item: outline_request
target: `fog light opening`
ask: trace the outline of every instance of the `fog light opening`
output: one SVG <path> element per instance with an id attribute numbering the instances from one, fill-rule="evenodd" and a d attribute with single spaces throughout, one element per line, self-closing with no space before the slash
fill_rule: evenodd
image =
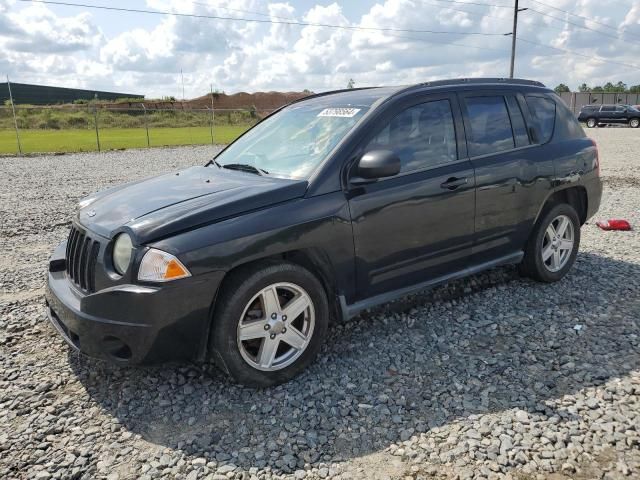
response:
<path id="1" fill-rule="evenodd" d="M 132 356 L 132 352 L 129 346 L 120 339 L 114 336 L 105 336 L 102 341 L 104 348 L 105 353 L 117 360 L 124 361 L 129 360 Z"/>

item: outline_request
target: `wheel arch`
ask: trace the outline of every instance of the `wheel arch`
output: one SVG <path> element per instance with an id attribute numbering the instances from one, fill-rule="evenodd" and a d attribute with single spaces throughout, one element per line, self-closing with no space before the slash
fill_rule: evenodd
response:
<path id="1" fill-rule="evenodd" d="M 588 197 L 586 187 L 579 185 L 574 185 L 551 193 L 541 206 L 537 214 L 534 224 L 535 225 L 547 210 L 558 204 L 563 203 L 571 205 L 576 211 L 580 220 L 580 224 L 582 225 L 586 222 L 588 209 Z"/>
<path id="2" fill-rule="evenodd" d="M 320 248 L 303 248 L 285 251 L 256 259 L 252 259 L 235 265 L 229 270 L 225 274 L 220 284 L 211 309 L 212 313 L 215 309 L 219 292 L 225 285 L 229 278 L 233 275 L 238 275 L 244 270 L 255 267 L 258 263 L 266 265 L 285 262 L 295 264 L 307 270 L 319 280 L 325 291 L 329 305 L 331 314 L 337 318 L 342 318 L 342 309 L 337 297 L 337 287 L 335 277 L 336 273 L 328 254 Z"/>

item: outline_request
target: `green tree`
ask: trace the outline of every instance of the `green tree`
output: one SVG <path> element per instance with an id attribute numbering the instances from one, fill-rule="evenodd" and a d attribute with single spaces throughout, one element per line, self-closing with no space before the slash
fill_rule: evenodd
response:
<path id="1" fill-rule="evenodd" d="M 615 84 L 611 82 L 607 82 L 604 86 L 603 88 L 605 92 L 610 93 L 618 93 L 625 92 L 626 88 L 626 84 L 620 81 Z"/>
<path id="2" fill-rule="evenodd" d="M 604 93 L 605 91 L 603 87 L 601 86 L 596 86 L 592 88 L 591 91 L 595 93 Z"/>
<path id="3" fill-rule="evenodd" d="M 561 83 L 555 87 L 554 90 L 557 93 L 561 93 L 570 92 L 570 90 L 568 86 L 562 83 Z"/>
<path id="4" fill-rule="evenodd" d="M 628 92 L 631 93 L 640 93 L 640 85 L 633 85 L 629 87 Z"/>
<path id="5" fill-rule="evenodd" d="M 355 85 L 355 81 L 351 78 L 350 78 L 347 84 L 347 88 L 349 89 L 353 89 Z"/>
<path id="6" fill-rule="evenodd" d="M 586 83 L 582 83 L 578 88 L 579 92 L 587 92 L 591 90 L 591 86 L 590 88 Z"/>

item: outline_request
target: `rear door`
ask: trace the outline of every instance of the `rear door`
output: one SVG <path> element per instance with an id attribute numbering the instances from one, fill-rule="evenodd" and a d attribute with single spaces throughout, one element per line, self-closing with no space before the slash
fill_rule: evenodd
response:
<path id="1" fill-rule="evenodd" d="M 474 222 L 474 172 L 471 163 L 466 157 L 462 122 L 455 94 L 440 94 L 411 99 L 399 104 L 382 117 L 363 143 L 357 156 L 372 150 L 386 149 L 394 151 L 402 161 L 401 171 L 398 175 L 363 185 L 349 185 L 348 196 L 355 244 L 358 297 L 362 299 L 421 283 L 464 268 L 471 257 Z"/>
<path id="2" fill-rule="evenodd" d="M 616 105 L 602 105 L 600 111 L 600 115 L 599 120 L 603 123 L 616 123 Z"/>
<path id="3" fill-rule="evenodd" d="M 627 121 L 627 108 L 623 106 L 619 105 L 618 104 L 615 108 L 614 117 L 614 122 L 617 123 L 626 123 Z"/>
<path id="4" fill-rule="evenodd" d="M 476 173 L 476 201 L 474 263 L 488 262 L 512 255 L 523 249 L 538 208 L 551 186 L 554 169 L 551 155 L 541 155 L 538 146 L 530 136 L 528 126 L 533 127 L 537 137 L 541 136 L 538 126 L 527 125 L 525 120 L 530 114 L 523 95 L 514 91 L 487 90 L 479 92 L 463 92 L 459 94 L 463 115 L 470 160 Z M 549 141 L 551 137 L 535 139 L 540 143 Z"/>

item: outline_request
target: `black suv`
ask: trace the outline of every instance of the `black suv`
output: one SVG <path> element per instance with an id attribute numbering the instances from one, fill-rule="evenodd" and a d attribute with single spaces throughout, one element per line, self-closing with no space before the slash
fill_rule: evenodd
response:
<path id="1" fill-rule="evenodd" d="M 586 123 L 587 127 L 592 128 L 600 125 L 613 124 L 627 124 L 634 129 L 640 127 L 640 111 L 633 106 L 629 105 L 620 105 L 604 104 L 602 105 L 586 105 L 582 107 L 577 118 L 581 122 Z"/>
<path id="2" fill-rule="evenodd" d="M 148 363 L 179 359 L 212 360 L 239 382 L 260 387 L 287 381 L 309 364 L 320 349 L 331 318 L 348 319 L 362 310 L 420 290 L 499 265 L 519 264 L 522 273 L 542 282 L 558 281 L 572 268 L 579 246 L 581 225 L 598 210 L 601 194 L 597 149 L 559 97 L 539 83 L 525 80 L 478 79 L 431 82 L 408 87 L 386 87 L 326 92 L 293 103 L 262 120 L 207 164 L 102 191 L 81 201 L 69 235 L 50 258 L 46 298 L 52 324 L 72 347 L 89 355 L 121 363 Z"/>

